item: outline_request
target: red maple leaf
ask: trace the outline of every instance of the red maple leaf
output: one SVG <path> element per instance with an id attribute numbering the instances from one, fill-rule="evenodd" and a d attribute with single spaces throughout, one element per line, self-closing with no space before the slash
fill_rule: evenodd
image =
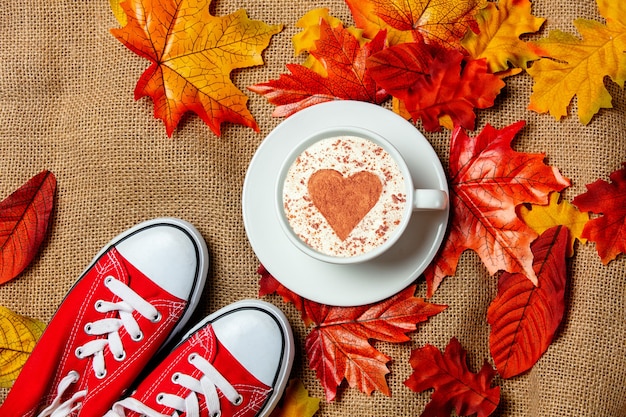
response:
<path id="1" fill-rule="evenodd" d="M 432 296 L 440 283 L 445 277 L 454 274 L 461 254 L 465 249 L 472 249 L 478 253 L 491 275 L 501 270 L 524 274 L 536 285 L 537 280 L 532 263 L 534 259 L 529 245 L 539 235 L 517 217 L 516 207 L 522 203 L 547 204 L 549 192 L 562 190 L 571 183 L 554 168 L 544 164 L 544 154 L 518 153 L 511 148 L 511 141 L 526 123 L 521 121 L 499 130 L 487 125 L 476 138 L 469 137 L 463 129 L 458 128 L 452 133 L 450 160 L 450 189 L 451 219 L 448 237 L 434 261 L 425 272 L 428 288 L 428 295 Z"/>
<path id="2" fill-rule="evenodd" d="M 488 308 L 487 321 L 491 325 L 490 348 L 496 367 L 503 378 L 511 378 L 531 369 L 550 345 L 564 315 L 565 305 L 564 299 L 566 280 L 566 253 L 569 233 L 567 227 L 556 226 L 543 233 L 531 246 L 534 257 L 533 267 L 538 278 L 538 286 L 533 285 L 523 274 L 504 273 L 499 277 L 498 295 Z"/>
<path id="3" fill-rule="evenodd" d="M 385 42 L 385 33 L 381 32 L 369 42 L 361 46 L 356 38 L 340 25 L 333 28 L 324 20 L 320 21 L 320 38 L 316 43 L 315 49 L 309 52 L 324 66 L 328 75 L 324 76 L 304 66 L 297 64 L 286 64 L 290 74 L 281 74 L 279 79 L 247 87 L 252 91 L 265 96 L 270 103 L 277 106 L 272 115 L 276 117 L 286 117 L 306 107 L 323 102 L 340 99 L 365 101 L 378 104 L 383 102 L 389 95 L 376 84 L 366 71 L 365 62 L 370 55 L 383 49 Z"/>
<path id="4" fill-rule="evenodd" d="M 505 84 L 501 79 L 489 72 L 486 59 L 474 60 L 464 57 L 462 53 L 436 45 L 429 45 L 422 42 L 415 42 L 396 45 L 375 54 L 367 61 L 367 68 L 373 78 L 379 85 L 404 103 L 406 109 L 414 120 L 421 119 L 425 130 L 432 131 L 440 130 L 442 117 L 450 117 L 455 125 L 473 130 L 475 123 L 475 108 L 483 109 L 493 106 L 495 99 Z"/>
<path id="5" fill-rule="evenodd" d="M 603 180 L 598 180 L 586 186 L 588 191 L 574 198 L 573 203 L 582 211 L 587 211 L 602 215 L 587 222 L 583 230 L 582 237 L 596 243 L 596 249 L 603 263 L 607 264 L 619 254 L 626 252 L 626 162 L 622 168 L 610 174 L 611 184 Z"/>
<path id="6" fill-rule="evenodd" d="M 409 341 L 408 333 L 416 330 L 416 325 L 443 311 L 447 306 L 428 303 L 421 298 L 414 297 L 415 286 L 411 286 L 392 297 L 378 303 L 353 307 L 336 307 L 316 303 L 298 296 L 280 284 L 261 266 L 258 271 L 262 274 L 260 295 L 265 295 L 275 292 L 283 297 L 286 301 L 293 302 L 301 312 L 304 322 L 314 326 L 306 338 L 305 345 L 310 367 L 315 371 L 324 389 L 327 402 L 336 398 L 338 388 L 345 378 L 350 387 L 355 387 L 368 394 L 375 390 L 390 396 L 390 391 L 385 377 L 389 372 L 387 365 L 390 359 L 371 345 L 370 340 L 376 340 L 397 343 Z"/>
<path id="7" fill-rule="evenodd" d="M 478 374 L 470 372 L 467 366 L 467 360 L 466 353 L 456 338 L 452 338 L 443 354 L 434 346 L 429 345 L 413 350 L 410 359 L 410 363 L 414 371 L 409 378 L 405 381 L 405 385 L 416 392 L 420 392 L 433 388 L 435 388 L 430 400 L 420 417 L 436 417 L 449 416 L 453 409 L 460 415 L 465 416 L 475 414 L 481 417 L 490 415 L 497 407 L 500 397 L 500 388 L 490 386 L 496 372 L 486 360 Z"/>
<path id="8" fill-rule="evenodd" d="M 50 171 L 44 170 L 29 180 L 0 203 L 0 283 L 4 283 L 18 276 L 32 261 L 45 237 L 54 203 L 54 196 L 56 188 L 56 178 Z"/>

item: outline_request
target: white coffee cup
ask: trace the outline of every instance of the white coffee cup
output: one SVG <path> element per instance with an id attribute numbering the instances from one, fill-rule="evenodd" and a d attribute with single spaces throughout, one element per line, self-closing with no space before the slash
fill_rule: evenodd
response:
<path id="1" fill-rule="evenodd" d="M 415 212 L 423 211 L 444 210 L 448 204 L 448 196 L 445 190 L 433 189 L 415 189 L 409 168 L 399 151 L 387 140 L 380 135 L 369 130 L 353 126 L 344 126 L 321 130 L 311 135 L 296 146 L 283 161 L 277 179 L 275 190 L 276 212 L 282 229 L 292 244 L 306 254 L 321 261 L 339 264 L 351 264 L 369 261 L 382 254 L 394 245 L 402 235 Z M 328 146 L 341 138 L 350 145 L 362 145 L 367 149 L 363 153 L 368 155 L 363 157 L 367 162 L 377 157 L 367 150 L 381 147 L 385 152 L 379 153 L 377 149 L 376 155 L 383 155 L 386 172 L 393 166 L 394 172 L 399 172 L 403 180 L 402 193 L 393 195 L 402 195 L 405 200 L 395 217 L 393 231 L 379 239 L 385 240 L 366 249 L 357 246 L 367 238 L 354 238 L 354 242 L 347 241 L 345 245 L 353 245 L 352 249 L 346 249 L 344 253 L 329 253 L 333 251 L 321 249 L 321 243 L 317 249 L 306 243 L 303 239 L 317 240 L 325 244 L 340 246 L 345 243 L 334 243 L 334 237 L 323 240 L 321 236 L 328 237 L 332 230 L 329 224 L 318 225 L 320 217 L 326 220 L 316 209 L 315 204 L 306 200 L 311 196 L 304 195 L 305 191 L 299 191 L 303 203 L 296 203 L 315 216 L 310 225 L 306 226 L 307 230 L 311 230 L 313 223 L 323 230 L 326 235 L 314 236 L 305 236 L 308 232 L 297 233 L 287 217 L 287 208 L 295 200 L 284 195 L 286 181 L 295 183 L 296 179 L 287 179 L 294 162 L 298 159 L 299 163 L 311 155 L 301 157 L 306 150 L 319 145 Z M 375 214 L 386 207 L 374 207 L 361 222 L 376 224 L 385 220 Z M 382 178 L 383 174 L 379 172 L 378 176 L 382 183 L 381 202 L 375 204 L 388 204 L 389 196 L 385 188 L 389 183 Z M 315 166 L 316 162 L 306 162 L 308 168 L 301 171 L 305 177 L 311 171 L 330 169 L 327 165 Z M 354 170 L 358 172 L 361 162 L 360 157 L 353 152 L 343 156 L 346 161 L 354 155 L 356 160 Z M 345 169 L 349 169 L 350 162 L 339 164 Z M 302 222 L 306 223 L 310 219 L 303 217 Z M 399 181 L 393 181 L 394 186 L 398 186 Z M 377 166 L 377 162 L 372 162 L 372 166 Z M 347 253 L 354 249 L 356 253 Z M 301 177 L 299 183 L 303 182 Z"/>

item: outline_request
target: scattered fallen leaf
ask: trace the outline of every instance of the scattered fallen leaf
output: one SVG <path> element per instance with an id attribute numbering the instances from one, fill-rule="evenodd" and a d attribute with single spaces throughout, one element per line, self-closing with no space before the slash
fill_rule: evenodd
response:
<path id="1" fill-rule="evenodd" d="M 549 113 L 557 120 L 567 115 L 568 107 L 574 96 L 577 96 L 578 115 L 581 123 L 588 124 L 596 113 L 602 108 L 612 108 L 612 97 L 604 85 L 604 79 L 607 75 L 623 89 L 626 77 L 626 2 L 619 0 L 597 0 L 600 13 L 606 20 L 606 25 L 596 21 L 584 19 L 575 19 L 574 25 L 582 36 L 582 39 L 568 33 L 557 30 L 550 32 L 549 36 L 531 44 L 534 48 L 534 52 L 543 58 L 534 63 L 528 70 L 535 82 L 530 100 L 529 108 L 539 113 Z"/>
<path id="2" fill-rule="evenodd" d="M 271 415 L 271 417 L 312 417 L 319 409 L 320 398 L 310 397 L 308 392 L 301 381 L 296 378 L 290 380 L 283 396 L 281 403 L 274 410 Z"/>
<path id="3" fill-rule="evenodd" d="M 475 414 L 479 417 L 487 416 L 494 412 L 500 401 L 500 387 L 491 387 L 492 380 L 496 373 L 486 360 L 479 373 L 472 373 L 467 367 L 467 354 L 456 338 L 452 338 L 446 348 L 443 354 L 434 346 L 428 344 L 411 352 L 410 363 L 415 372 L 403 383 L 415 392 L 420 392 L 433 388 L 434 391 L 429 402 L 420 417 L 438 417 L 449 416 L 454 409 L 459 416 L 467 416 Z"/>
<path id="4" fill-rule="evenodd" d="M 600 179 L 586 186 L 587 192 L 575 197 L 572 203 L 581 210 L 599 214 L 599 217 L 591 219 L 585 226 L 582 233 L 582 237 L 596 243 L 596 249 L 603 263 L 607 264 L 620 254 L 626 252 L 626 162 L 621 169 L 610 174 L 610 183 Z"/>
<path id="5" fill-rule="evenodd" d="M 392 297 L 376 304 L 354 307 L 333 307 L 315 303 L 305 300 L 304 305 L 307 316 L 311 318 L 315 326 L 305 340 L 305 346 L 310 366 L 316 373 L 324 388 L 327 402 L 335 399 L 339 386 L 345 378 L 350 387 L 357 388 L 368 394 L 375 390 L 379 391 L 386 395 L 391 395 L 385 376 L 389 371 L 386 365 L 390 358 L 374 348 L 370 343 L 371 339 L 393 343 L 405 342 L 409 340 L 407 333 L 415 331 L 418 323 L 422 322 L 444 310 L 446 306 L 427 303 L 423 299 L 414 297 L 415 286 L 411 286 Z"/>
<path id="6" fill-rule="evenodd" d="M 347 99 L 371 102 L 378 104 L 383 102 L 388 96 L 386 92 L 378 86 L 365 70 L 365 61 L 371 55 L 384 47 L 384 31 L 361 47 L 358 40 L 341 25 L 334 28 L 329 25 L 325 20 L 321 20 L 320 28 L 321 32 L 320 37 L 315 43 L 316 48 L 310 52 L 323 66 L 328 76 L 323 76 L 313 70 L 299 64 L 286 64 L 290 74 L 282 74 L 278 79 L 248 87 L 252 91 L 265 96 L 271 104 L 277 105 L 272 115 L 276 117 L 286 117 L 302 109 L 318 103 L 340 99 Z"/>
<path id="7" fill-rule="evenodd" d="M 474 108 L 485 108 L 493 106 L 495 99 L 505 84 L 500 78 L 488 72 L 485 59 L 466 61 L 460 52 L 421 42 L 413 42 L 393 46 L 375 54 L 367 61 L 367 68 L 373 79 L 384 89 L 403 102 L 406 109 L 414 120 L 421 119 L 425 130 L 432 131 L 439 130 L 443 118 L 448 115 L 455 124 L 470 130 L 474 130 L 475 120 Z"/>
<path id="8" fill-rule="evenodd" d="M 569 239 L 567 256 L 570 257 L 574 255 L 574 249 L 575 241 L 578 240 L 585 245 L 587 240 L 581 236 L 585 225 L 590 219 L 589 213 L 581 212 L 572 204 L 564 200 L 560 201 L 561 195 L 560 193 L 555 192 L 550 194 L 549 205 L 538 205 L 520 206 L 519 211 L 520 218 L 537 233 L 541 234 L 552 227 L 560 225 L 566 226 L 569 230 Z"/>
<path id="9" fill-rule="evenodd" d="M 11 280 L 18 276 L 32 261 L 37 253 L 46 235 L 53 206 L 56 187 L 56 178 L 50 171 L 44 170 L 29 180 L 0 203 L 0 284 Z"/>
<path id="10" fill-rule="evenodd" d="M 309 361 L 310 368 L 314 370 L 324 389 L 327 402 L 336 398 L 338 388 L 345 378 L 350 387 L 357 388 L 368 394 L 375 390 L 390 396 L 390 391 L 385 377 L 390 372 L 386 366 L 390 359 L 371 345 L 370 340 L 386 341 L 392 343 L 401 343 L 409 340 L 407 333 L 415 331 L 418 324 L 443 311 L 447 306 L 428 303 L 421 298 L 414 297 L 415 285 L 411 286 L 392 297 L 377 303 L 355 307 L 336 307 L 319 304 L 303 298 L 281 285 L 264 267 L 260 265 L 261 283 L 260 296 L 276 293 L 282 296 L 286 302 L 292 302 L 301 313 L 304 323 L 314 326 L 306 338 L 305 347 Z"/>
<path id="11" fill-rule="evenodd" d="M 5 307 L 0 306 L 0 388 L 10 388 L 20 372 L 23 366 L 45 328 L 45 323 L 15 313 Z"/>
<path id="12" fill-rule="evenodd" d="M 490 2 L 475 15 L 480 32 L 468 31 L 461 43 L 474 59 L 486 58 L 491 73 L 506 71 L 512 66 L 518 68 L 526 68 L 528 63 L 539 58 L 520 37 L 522 34 L 536 33 L 546 19 L 534 17 L 531 13 L 531 4 L 529 0 L 500 0 L 496 2 Z"/>
<path id="13" fill-rule="evenodd" d="M 436 2 L 420 0 L 346 0 L 357 27 L 363 29 L 366 38 L 373 38 L 382 29 L 387 31 L 389 46 L 417 40 L 430 44 L 436 44 L 461 50 L 459 43 L 468 29 L 477 30 L 475 14 L 486 4 L 486 0 L 445 0 Z"/>
<path id="14" fill-rule="evenodd" d="M 567 274 L 566 267 L 566 251 L 569 231 L 565 226 L 555 226 L 542 234 L 531 246 L 534 256 L 533 266 L 538 278 L 538 286 L 533 285 L 523 274 L 504 273 L 499 277 L 498 295 L 488 308 L 487 320 L 491 327 L 490 340 L 491 355 L 502 378 L 511 378 L 530 370 L 548 348 L 563 318 L 565 307 L 564 299 Z"/>
<path id="15" fill-rule="evenodd" d="M 498 130 L 488 125 L 473 139 L 462 129 L 458 128 L 452 133 L 449 169 L 451 216 L 448 236 L 434 261 L 425 272 L 428 289 L 428 296 L 432 296 L 443 279 L 455 273 L 460 255 L 468 248 L 476 251 L 492 276 L 500 270 L 524 274 L 536 285 L 537 279 L 532 265 L 533 259 L 530 243 L 539 235 L 517 217 L 516 209 L 519 204 L 547 204 L 549 193 L 569 186 L 570 182 L 559 173 L 557 169 L 544 164 L 544 155 L 516 152 L 511 147 L 512 140 L 525 124 L 524 120 Z"/>
<path id="16" fill-rule="evenodd" d="M 219 136 L 222 122 L 229 122 L 241 124 L 258 131 L 258 126 L 247 108 L 248 97 L 237 88 L 229 78 L 232 70 L 263 64 L 261 52 L 267 47 L 272 36 L 282 30 L 282 25 L 268 25 L 262 22 L 249 19 L 245 11 L 241 9 L 227 16 L 217 17 L 210 14 L 210 0 L 191 1 L 187 0 L 126 0 L 120 4 L 127 16 L 127 23 L 123 28 L 111 30 L 112 34 L 130 50 L 151 62 L 150 67 L 141 75 L 135 90 L 135 99 L 148 96 L 154 101 L 155 117 L 164 120 L 167 134 L 171 135 L 185 113 L 194 112 Z"/>

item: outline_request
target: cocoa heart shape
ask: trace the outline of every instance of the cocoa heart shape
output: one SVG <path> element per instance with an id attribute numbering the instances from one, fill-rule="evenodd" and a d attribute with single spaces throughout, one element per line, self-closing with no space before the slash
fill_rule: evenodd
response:
<path id="1" fill-rule="evenodd" d="M 382 183 L 378 176 L 370 172 L 362 171 L 346 177 L 336 170 L 330 169 L 322 169 L 312 173 L 307 185 L 309 194 L 313 203 L 325 218 L 331 227 L 343 242 L 352 231 L 374 206 L 379 199 L 382 192 Z"/>

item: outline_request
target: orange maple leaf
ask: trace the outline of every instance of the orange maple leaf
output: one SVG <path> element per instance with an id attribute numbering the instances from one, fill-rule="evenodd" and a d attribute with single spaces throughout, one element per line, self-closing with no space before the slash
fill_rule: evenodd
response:
<path id="1" fill-rule="evenodd" d="M 463 38 L 468 29 L 477 29 L 475 18 L 475 14 L 486 4 L 486 0 L 444 0 L 435 2 L 422 0 L 346 0 L 357 27 L 363 29 L 365 38 L 373 38 L 380 29 L 386 30 L 388 34 L 387 38 L 390 46 L 415 40 L 424 40 L 424 42 L 438 44 L 460 49 L 459 41 Z"/>
<path id="2" fill-rule="evenodd" d="M 460 254 L 468 248 L 476 251 L 492 276 L 500 270 L 524 274 L 536 285 L 537 279 L 532 263 L 534 259 L 529 245 L 539 235 L 517 216 L 516 207 L 523 203 L 538 204 L 547 204 L 550 191 L 559 191 L 571 184 L 557 169 L 543 164 L 544 155 L 515 152 L 511 147 L 512 140 L 526 123 L 521 121 L 499 130 L 487 125 L 477 137 L 471 139 L 462 128 L 456 128 L 451 137 L 450 166 L 450 190 L 451 218 L 448 238 L 432 264 L 425 272 L 430 297 L 444 278 L 455 273 Z"/>
<path id="3" fill-rule="evenodd" d="M 211 16 L 209 9 L 210 0 L 191 1 L 187 0 L 126 0 L 120 4 L 127 16 L 127 23 L 123 28 L 111 30 L 112 34 L 133 52 L 147 59 L 152 63 L 139 79 L 135 91 L 135 100 L 148 95 L 153 100 L 155 108 L 154 115 L 165 122 L 166 130 L 169 137 L 186 112 L 195 112 L 219 137 L 221 124 L 226 121 L 244 125 L 259 131 L 256 122 L 247 108 L 248 97 L 235 87 L 230 78 L 231 70 L 263 64 L 261 53 L 267 46 L 272 36 L 282 30 L 282 25 L 268 25 L 260 21 L 250 20 L 243 9 L 222 17 Z"/>
<path id="4" fill-rule="evenodd" d="M 276 107 L 272 115 L 276 117 L 286 117 L 306 107 L 323 102 L 341 99 L 365 101 L 380 104 L 388 97 L 388 93 L 375 83 L 366 70 L 365 62 L 371 55 L 383 49 L 385 32 L 381 32 L 370 41 L 363 44 L 349 31 L 339 24 L 333 28 L 326 20 L 322 19 L 320 23 L 320 37 L 315 42 L 315 48 L 309 52 L 323 65 L 326 76 L 302 65 L 294 64 L 286 64 L 290 74 L 282 74 L 278 79 L 248 87 L 252 91 L 265 96 Z"/>
<path id="5" fill-rule="evenodd" d="M 312 324 L 313 328 L 305 340 L 305 346 L 311 369 L 315 370 L 324 389 L 327 402 L 336 399 L 338 387 L 345 378 L 350 387 L 355 387 L 368 394 L 375 390 L 390 396 L 390 390 L 384 377 L 390 372 L 386 366 L 390 358 L 373 347 L 369 340 L 375 340 L 397 343 L 408 341 L 407 333 L 414 331 L 417 325 L 444 310 L 448 306 L 429 303 L 413 295 L 416 287 L 412 285 L 392 297 L 377 303 L 353 307 L 334 307 L 313 302 L 299 296 L 280 284 L 264 267 L 260 265 L 258 273 L 262 275 L 260 286 L 260 295 L 265 295 L 275 292 L 283 297 L 286 302 L 292 302 L 301 313 L 303 321 L 308 325 Z"/>
<path id="6" fill-rule="evenodd" d="M 501 1 L 488 3 L 476 16 L 479 29 L 479 34 L 469 30 L 461 43 L 474 59 L 485 58 L 492 73 L 508 70 L 510 64 L 517 68 L 526 68 L 528 63 L 539 58 L 520 37 L 524 34 L 533 33 L 539 30 L 545 19 L 536 17 L 531 14 L 531 4 L 529 0 L 499 0 Z"/>
<path id="7" fill-rule="evenodd" d="M 531 44 L 537 54 L 543 58 L 534 63 L 528 70 L 535 82 L 530 100 L 529 108 L 539 113 L 549 113 L 557 120 L 567 115 L 568 107 L 574 96 L 578 97 L 578 115 L 581 123 L 588 124 L 596 113 L 602 108 L 612 108 L 612 98 L 604 83 L 606 75 L 623 88 L 626 80 L 626 2 L 619 0 L 597 0 L 600 13 L 606 18 L 606 25 L 596 21 L 584 19 L 575 19 L 574 24 L 582 36 L 582 39 L 563 31 L 552 31 L 548 37 Z"/>

